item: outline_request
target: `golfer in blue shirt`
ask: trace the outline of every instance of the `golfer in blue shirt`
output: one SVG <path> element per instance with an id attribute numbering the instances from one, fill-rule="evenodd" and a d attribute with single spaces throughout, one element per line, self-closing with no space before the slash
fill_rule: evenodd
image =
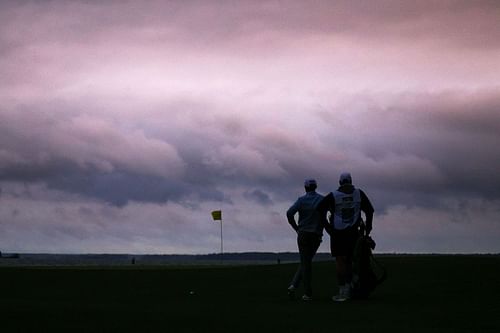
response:
<path id="1" fill-rule="evenodd" d="M 318 210 L 318 206 L 324 197 L 316 192 L 317 184 L 316 180 L 312 179 L 307 179 L 304 183 L 306 194 L 298 198 L 296 202 L 289 208 L 286 214 L 289 223 L 297 233 L 297 240 L 300 256 L 300 264 L 288 289 L 288 294 L 294 298 L 295 291 L 303 280 L 305 292 L 301 300 L 308 301 L 312 300 L 312 289 L 311 285 L 312 267 L 312 260 L 318 249 L 322 240 L 323 229 L 327 225 L 326 216 L 326 211 L 322 211 Z M 298 224 L 295 220 L 295 213 L 298 213 Z"/>

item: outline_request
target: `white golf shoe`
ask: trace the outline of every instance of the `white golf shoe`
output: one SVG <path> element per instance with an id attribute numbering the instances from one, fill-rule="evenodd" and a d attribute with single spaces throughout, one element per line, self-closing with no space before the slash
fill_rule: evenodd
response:
<path id="1" fill-rule="evenodd" d="M 290 299 L 294 299 L 295 297 L 295 292 L 297 288 L 295 286 L 291 285 L 287 288 L 287 293 Z"/>
<path id="2" fill-rule="evenodd" d="M 347 285 L 340 286 L 338 295 L 333 296 L 332 299 L 333 301 L 338 302 L 342 302 L 346 301 L 350 299 L 351 289 L 350 284 L 345 284 Z"/>

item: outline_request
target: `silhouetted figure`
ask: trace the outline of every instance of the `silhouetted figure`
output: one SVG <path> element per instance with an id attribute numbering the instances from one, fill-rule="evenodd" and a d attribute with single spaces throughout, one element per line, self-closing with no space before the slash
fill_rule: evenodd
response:
<path id="1" fill-rule="evenodd" d="M 337 279 L 339 290 L 339 294 L 333 297 L 333 301 L 344 301 L 350 298 L 352 277 L 352 257 L 355 245 L 357 240 L 360 235 L 360 227 L 362 223 L 361 211 L 365 213 L 366 223 L 363 227 L 363 231 L 367 237 L 372 229 L 372 223 L 374 210 L 370 201 L 366 195 L 362 190 L 355 188 L 352 184 L 352 178 L 350 173 L 341 173 L 339 180 L 339 188 L 335 191 L 329 193 L 323 200 L 320 205 L 320 209 L 327 209 L 331 212 L 329 232 L 330 230 L 330 244 L 332 256 L 336 257 Z"/>
<path id="2" fill-rule="evenodd" d="M 294 297 L 295 291 L 303 280 L 305 292 L 301 300 L 308 301 L 312 299 L 312 289 L 311 285 L 312 269 L 312 260 L 321 242 L 322 238 L 323 230 L 326 224 L 325 214 L 318 210 L 318 206 L 322 201 L 324 197 L 316 192 L 317 184 L 314 179 L 307 179 L 304 183 L 306 194 L 298 198 L 296 202 L 289 208 L 286 214 L 289 223 L 297 233 L 297 240 L 300 257 L 300 264 L 296 273 L 288 289 L 288 293 L 290 297 Z M 298 212 L 298 223 L 296 223 L 294 215 Z"/>
<path id="3" fill-rule="evenodd" d="M 133 257 L 131 262 L 133 266 L 134 264 L 135 266 L 136 261 L 135 257 Z"/>

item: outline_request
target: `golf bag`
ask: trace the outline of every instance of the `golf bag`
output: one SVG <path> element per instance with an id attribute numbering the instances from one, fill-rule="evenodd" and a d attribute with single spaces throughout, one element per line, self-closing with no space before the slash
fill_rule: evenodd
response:
<path id="1" fill-rule="evenodd" d="M 387 277 L 387 272 L 384 266 L 375 259 L 372 252 L 376 245 L 372 238 L 368 236 L 360 236 L 357 241 L 354 251 L 353 258 L 353 275 L 352 282 L 351 297 L 359 299 L 365 299 L 374 291 L 376 287 L 384 281 Z"/>

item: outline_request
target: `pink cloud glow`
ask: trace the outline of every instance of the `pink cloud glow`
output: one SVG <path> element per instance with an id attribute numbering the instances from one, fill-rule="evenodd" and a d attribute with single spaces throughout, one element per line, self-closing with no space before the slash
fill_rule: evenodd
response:
<path id="1" fill-rule="evenodd" d="M 90 2 L 62 1 L 0 3 L 0 190 L 0 244 L 14 251 L 96 252 L 215 252 L 218 230 L 209 229 L 204 218 L 213 207 L 222 207 L 234 223 L 229 243 L 234 251 L 266 250 L 270 251 L 295 250 L 295 244 L 283 214 L 301 191 L 302 178 L 317 177 L 323 194 L 336 188 L 338 172 L 351 169 L 356 183 L 373 198 L 380 230 L 375 230 L 382 251 L 500 251 L 493 239 L 500 237 L 496 215 L 499 211 L 500 156 L 498 152 L 500 92 L 500 5 L 490 1 L 320 1 L 306 6 L 302 1 L 278 2 L 165 1 Z M 458 246 L 469 232 L 483 245 Z M 398 222 L 407 212 L 414 223 Z M 464 220 L 457 224 L 457 211 L 463 212 Z M 192 239 L 201 230 L 206 239 Z"/>

